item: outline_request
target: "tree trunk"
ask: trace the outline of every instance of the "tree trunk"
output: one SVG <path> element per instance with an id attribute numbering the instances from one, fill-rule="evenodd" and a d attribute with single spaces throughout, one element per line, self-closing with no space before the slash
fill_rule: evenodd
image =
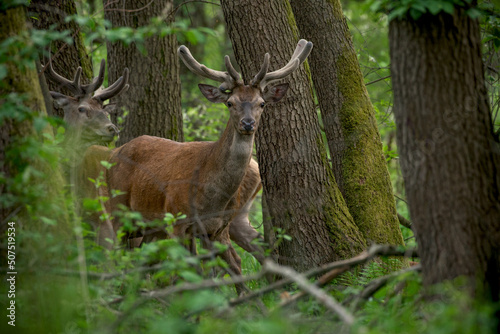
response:
<path id="1" fill-rule="evenodd" d="M 287 95 L 281 103 L 267 106 L 262 116 L 256 139 L 257 152 L 266 201 L 274 226 L 281 229 L 293 238 L 290 242 L 283 240 L 278 249 L 280 263 L 288 264 L 299 270 L 355 255 L 364 248 L 365 242 L 354 223 L 340 192 L 336 186 L 333 174 L 328 163 L 326 151 L 321 135 L 313 101 L 312 90 L 305 70 L 303 66 L 285 80 L 291 84 Z M 270 71 L 283 67 L 289 60 L 299 38 L 289 3 L 284 0 L 223 0 L 221 3 L 236 58 L 241 68 L 246 83 L 258 72 L 266 52 L 270 52 L 271 60 Z"/>
<path id="2" fill-rule="evenodd" d="M 67 199 L 63 197 L 64 180 L 56 163 L 47 159 L 48 149 L 44 150 L 38 145 L 53 132 L 48 126 L 38 133 L 35 129 L 33 119 L 38 122 L 46 115 L 43 98 L 33 60 L 27 58 L 34 50 L 28 50 L 24 55 L 19 53 L 19 46 L 12 47 L 6 40 L 15 36 L 26 36 L 26 9 L 20 5 L 15 7 L 0 11 L 0 41 L 4 48 L 5 56 L 0 62 L 6 70 L 0 89 L 1 112 L 4 116 L 0 125 L 0 170 L 2 174 L 0 185 L 1 204 L 0 209 L 0 234 L 5 237 L 0 252 L 1 259 L 7 259 L 7 229 L 10 236 L 14 236 L 15 242 L 9 241 L 10 259 L 13 251 L 16 257 L 14 267 L 9 268 L 8 272 L 19 272 L 19 275 L 8 273 L 8 279 L 14 278 L 17 287 L 30 287 L 26 290 L 18 289 L 9 306 L 14 302 L 18 314 L 15 324 L 18 332 L 62 332 L 68 325 L 61 315 L 61 308 L 68 314 L 81 314 L 81 303 L 74 303 L 75 299 L 82 300 L 81 290 L 74 289 L 80 283 L 73 278 L 62 278 L 58 275 L 51 274 L 52 270 L 74 267 L 74 261 L 68 261 L 74 244 L 74 227 L 69 224 L 68 213 L 66 209 Z M 12 319 L 0 323 L 0 332 L 5 333 L 13 331 L 11 326 L 6 323 Z M 12 104 L 11 100 L 16 95 L 24 96 L 23 102 Z M 7 296 L 7 284 L 3 284 L 1 290 L 2 295 Z M 72 291 L 71 301 L 67 300 L 70 294 L 62 294 L 61 291 Z M 9 299 L 3 298 L 1 303 L 6 309 Z M 26 154 L 26 152 L 43 152 L 43 154 Z M 33 45 L 29 43 L 22 47 L 28 49 Z M 19 321 L 22 317 L 31 321 Z M 26 39 L 18 38 L 21 43 Z M 3 264 L 7 269 L 7 260 Z"/>
<path id="3" fill-rule="evenodd" d="M 11 93 L 26 94 L 27 98 L 24 102 L 25 106 L 34 111 L 40 111 L 40 113 L 45 114 L 45 105 L 43 97 L 38 81 L 36 70 L 30 70 L 22 71 L 14 61 L 16 55 L 8 53 L 10 61 L 5 61 L 7 68 L 7 75 L 0 88 L 0 100 L 2 104 L 6 101 L 5 96 Z M 11 159 L 7 159 L 7 154 L 18 154 L 22 152 L 12 152 L 12 147 L 19 139 L 29 137 L 35 134 L 32 123 L 26 116 L 20 117 L 16 117 L 9 111 L 10 117 L 6 117 L 2 119 L 0 130 L 0 170 L 6 179 L 12 179 L 17 174 L 21 172 L 19 165 L 25 161 L 18 161 L 17 158 Z M 0 13 L 0 41 L 4 41 L 8 38 L 14 36 L 27 29 L 26 24 L 26 13 L 24 7 L 16 7 Z M 0 221 L 4 222 L 7 217 L 12 213 L 18 211 L 16 207 L 9 207 L 9 202 L 1 204 Z M 9 189 L 8 183 L 2 182 L 0 185 L 0 193 L 9 193 L 16 190 Z"/>
<path id="4" fill-rule="evenodd" d="M 115 99 L 119 107 L 124 106 L 129 113 L 125 120 L 117 145 L 121 145 L 140 135 L 150 135 L 182 141 L 183 137 L 179 71 L 176 36 L 172 34 L 161 38 L 157 36 L 151 37 L 144 41 L 146 54 L 142 54 L 134 43 L 129 46 L 125 46 L 121 43 L 107 43 L 108 50 L 109 78 L 110 82 L 117 80 L 122 74 L 125 67 L 130 68 L 129 90 Z M 155 1 L 144 0 L 140 1 L 124 1 L 110 2 L 105 11 L 105 18 L 111 21 L 113 27 L 127 26 L 135 29 L 148 24 L 153 17 L 165 16 L 172 9 L 172 0 L 164 1 Z M 170 23 L 171 16 L 163 19 Z"/>
<path id="5" fill-rule="evenodd" d="M 500 192 L 499 153 L 498 146 L 493 137 L 492 123 L 484 81 L 479 23 L 468 16 L 463 9 L 456 8 L 454 15 L 442 13 L 435 16 L 426 14 L 416 21 L 410 18 L 391 20 L 389 31 L 397 136 L 401 164 L 413 227 L 418 240 L 425 284 L 432 284 L 463 275 L 475 281 L 471 288 L 486 286 L 497 300 L 499 290 Z"/>
<path id="6" fill-rule="evenodd" d="M 335 178 L 356 224 L 368 243 L 403 245 L 404 243 L 398 222 L 394 196 L 378 130 L 374 110 L 368 95 L 345 17 L 339 0 L 290 0 L 302 37 L 315 43 L 314 50 L 308 58 L 325 128 L 326 135 L 332 159 Z"/>
<path id="7" fill-rule="evenodd" d="M 47 54 L 41 55 L 42 64 L 46 63 L 43 59 L 52 56 L 52 64 L 56 72 L 69 79 L 73 78 L 77 68 L 82 66 L 82 83 L 89 83 L 93 77 L 92 64 L 89 56 L 87 55 L 80 29 L 74 21 L 68 22 L 64 21 L 67 16 L 78 14 L 73 0 L 52 0 L 48 1 L 42 0 L 31 0 L 29 8 L 29 16 L 32 24 L 35 29 L 44 30 L 50 30 L 51 26 L 56 25 L 56 31 L 70 31 L 73 41 L 72 45 L 59 40 L 52 42 L 50 46 L 50 55 Z M 59 86 L 61 85 L 47 79 L 47 83 L 50 90 L 62 93 L 71 96 L 72 94 L 65 88 Z M 62 108 L 55 107 L 55 115 L 62 118 L 64 116 Z"/>

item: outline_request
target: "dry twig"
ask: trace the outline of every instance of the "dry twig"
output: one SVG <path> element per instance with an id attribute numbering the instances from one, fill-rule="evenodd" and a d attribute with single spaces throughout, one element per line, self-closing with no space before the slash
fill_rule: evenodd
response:
<path id="1" fill-rule="evenodd" d="M 329 309 L 338 315 L 342 321 L 349 325 L 353 324 L 355 320 L 353 315 L 332 297 L 315 285 L 308 282 L 305 276 L 288 267 L 280 266 L 269 260 L 267 260 L 264 265 L 264 271 L 282 275 L 288 278 L 294 282 L 302 289 L 309 294 L 315 297 L 315 298 Z"/>

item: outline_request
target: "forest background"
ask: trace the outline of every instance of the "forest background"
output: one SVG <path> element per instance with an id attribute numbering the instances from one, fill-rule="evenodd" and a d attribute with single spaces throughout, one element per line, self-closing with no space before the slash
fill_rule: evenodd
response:
<path id="1" fill-rule="evenodd" d="M 105 1 L 2 2 L 0 71 L 1 86 L 2 166 L 1 191 L 2 271 L 6 273 L 0 299 L 5 316 L 1 323 L 2 332 L 95 332 L 250 333 L 287 332 L 304 333 L 329 332 L 466 333 L 495 332 L 498 325 L 498 244 L 499 200 L 498 151 L 500 96 L 499 72 L 500 22 L 495 1 L 341 1 L 319 1 L 314 9 L 328 13 L 326 24 L 316 15 L 318 23 L 336 32 L 332 45 L 303 35 L 312 24 L 300 9 L 310 2 L 268 1 L 264 26 L 282 37 L 263 38 L 270 31 L 253 30 L 237 6 L 252 14 L 245 1 L 138 1 L 133 3 Z M 109 67 L 103 86 L 115 81 L 127 66 L 131 69 L 130 89 L 118 103 L 126 109 L 111 119 L 122 128 L 117 147 L 144 133 L 182 141 L 217 140 L 226 125 L 226 107 L 203 100 L 196 84 L 207 81 L 192 74 L 176 58 L 177 45 L 186 44 L 198 60 L 210 68 L 223 70 L 223 56 L 229 54 L 246 78 L 254 73 L 262 58 L 262 47 L 283 62 L 299 38 L 312 39 L 315 48 L 302 72 L 286 80 L 296 83 L 282 109 L 266 108 L 261 138 L 257 139 L 255 157 L 260 163 L 266 198 L 260 192 L 251 211 L 250 221 L 265 235 L 272 256 L 300 259 L 295 263 L 279 262 L 281 266 L 264 268 L 251 255 L 237 247 L 248 288 L 247 296 L 237 296 L 219 258 L 192 256 L 175 240 L 162 241 L 131 251 L 121 249 L 105 250 L 94 243 L 94 232 L 81 215 L 73 194 L 58 171 L 66 153 L 61 149 L 66 134 L 56 108 L 48 118 L 42 110 L 46 104 L 37 87 L 36 60 L 52 55 L 55 69 L 69 79 L 81 65 L 86 81 L 98 74 L 100 59 L 106 59 Z M 280 168 L 271 163 L 279 152 L 269 149 L 269 142 L 281 143 L 286 151 L 288 137 L 311 134 L 290 128 L 290 122 L 272 123 L 285 110 L 290 110 L 292 121 L 301 117 L 321 136 L 314 149 L 331 174 L 314 177 L 324 181 L 334 204 L 320 203 L 323 209 L 305 210 L 302 204 L 311 194 L 297 193 L 300 183 L 294 175 L 306 173 L 308 168 L 294 170 L 289 159 Z M 376 123 L 374 134 L 368 137 L 382 140 L 359 154 L 381 156 L 391 189 L 378 184 L 370 197 L 363 194 L 367 187 L 349 188 L 360 174 L 355 145 L 335 135 L 359 131 L 363 122 L 347 122 L 353 109 L 366 110 L 366 123 Z M 444 182 L 427 184 L 409 177 L 448 166 L 439 159 L 455 162 L 468 160 L 467 144 L 473 152 L 487 152 L 493 168 L 478 159 L 456 177 L 479 186 L 478 191 L 493 202 L 477 211 L 462 213 L 461 207 L 470 207 L 464 196 L 485 203 L 480 196 Z M 404 125 L 421 117 L 426 124 L 440 122 L 424 112 L 429 110 L 458 126 L 440 126 L 444 134 L 431 132 L 432 143 L 403 137 Z M 309 249 L 300 242 L 304 234 L 320 235 L 314 222 L 333 220 L 355 235 L 355 247 L 345 247 L 326 223 L 327 237 Z M 462 44 L 474 44 L 475 51 L 463 53 L 477 55 L 482 63 L 470 82 L 461 78 L 460 58 L 452 51 Z M 261 278 L 275 269 L 287 278 L 288 269 L 305 272 L 362 254 L 354 260 L 312 274 L 309 281 L 292 271 L 289 282 L 282 277 L 273 285 Z M 460 102 L 460 86 L 452 86 L 457 95 L 442 93 L 439 85 L 457 78 L 467 87 L 479 85 L 477 96 L 467 90 L 465 102 Z M 446 135 L 458 138 L 454 132 L 470 134 L 449 154 L 429 146 L 446 143 Z M 424 266 L 386 255 L 413 255 L 407 250 L 425 244 Z M 443 204 L 439 196 L 421 198 L 418 190 L 433 186 L 457 206 Z M 281 216 L 279 197 L 299 198 L 286 209 L 295 214 Z M 470 127 L 478 114 L 491 126 L 479 134 Z M 84 209 L 99 211 L 102 198 L 84 200 Z M 331 97 L 320 91 L 328 77 L 336 77 Z M 131 224 L 143 220 L 137 213 L 124 211 L 121 218 Z M 480 40 L 467 43 L 468 26 L 477 26 Z M 283 32 L 267 20 L 278 16 L 290 26 Z M 8 324 L 11 301 L 15 300 L 15 327 Z M 478 148 L 478 135 L 484 135 L 491 148 Z M 492 172 L 492 179 L 476 178 L 474 166 L 480 166 L 482 176 Z M 13 285 L 7 279 L 15 268 L 15 297 L 9 297 Z M 371 243 L 405 246 L 398 248 L 368 248 Z M 78 52 L 73 61 L 64 60 L 70 49 Z M 418 105 L 410 96 L 416 91 L 415 97 L 430 104 Z M 342 149 L 333 151 L 336 141 L 344 140 Z M 324 214 L 330 204 L 336 219 Z M 176 218 L 170 214 L 162 223 L 172 224 Z M 449 62 L 452 70 L 433 66 Z M 412 223 L 417 225 L 419 240 L 415 240 Z M 476 237 L 463 240 L 460 230 Z M 315 252 L 329 259 L 318 263 Z M 434 214 L 419 217 L 425 207 Z M 444 75 L 435 78 L 423 69 Z M 460 252 L 475 253 L 481 261 Z M 296 102 L 309 94 L 310 102 Z M 209 271 L 216 271 L 216 279 L 207 276 Z M 468 245 L 458 249 L 453 242 Z M 15 258 L 9 251 L 15 244 Z M 94 182 L 101 187 L 104 178 Z M 163 80 L 154 79 L 161 72 Z M 408 163 L 401 168 L 400 159 Z"/>

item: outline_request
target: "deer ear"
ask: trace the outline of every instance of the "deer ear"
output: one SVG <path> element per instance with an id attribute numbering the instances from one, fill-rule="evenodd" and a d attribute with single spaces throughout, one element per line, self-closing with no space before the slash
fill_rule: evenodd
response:
<path id="1" fill-rule="evenodd" d="M 71 102 L 71 98 L 58 92 L 50 91 L 50 93 L 55 103 L 61 108 L 62 108 L 67 105 Z"/>
<path id="2" fill-rule="evenodd" d="M 115 103 L 111 103 L 106 105 L 105 105 L 103 109 L 110 114 L 117 114 L 118 111 Z"/>
<path id="3" fill-rule="evenodd" d="M 201 84 L 197 84 L 202 94 L 210 101 L 216 103 L 222 103 L 226 102 L 230 95 L 223 92 L 218 88 L 210 85 Z"/>
<path id="4" fill-rule="evenodd" d="M 285 95 L 289 87 L 289 83 L 283 83 L 285 84 L 280 84 L 275 86 L 269 87 L 267 91 L 264 93 L 263 97 L 265 101 L 271 103 L 275 103 L 281 100 Z"/>

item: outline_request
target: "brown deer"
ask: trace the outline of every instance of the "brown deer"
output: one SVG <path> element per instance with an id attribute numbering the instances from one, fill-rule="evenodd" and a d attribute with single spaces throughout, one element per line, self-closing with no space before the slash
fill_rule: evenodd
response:
<path id="1" fill-rule="evenodd" d="M 227 250 L 220 256 L 229 264 L 230 272 L 237 275 L 241 274 L 241 262 L 230 242 L 230 226 L 236 227 L 233 231 L 247 236 L 242 238 L 249 241 L 259 235 L 248 223 L 248 209 L 256 190 L 261 186 L 257 163 L 252 158 L 254 136 L 266 103 L 275 103 L 283 98 L 288 88 L 288 83 L 270 86 L 271 82 L 285 78 L 299 67 L 311 51 L 313 43 L 300 40 L 288 64 L 279 70 L 267 73 L 270 55 L 266 53 L 262 67 L 249 84 L 245 84 L 226 55 L 225 60 L 226 72 L 212 70 L 197 62 L 185 46 L 179 47 L 178 54 L 188 68 L 200 76 L 222 82 L 219 87 L 199 84 L 200 91 L 209 101 L 226 105 L 231 116 L 220 139 L 215 142 L 190 142 L 182 143 L 151 136 L 141 136 L 114 150 L 110 160 L 114 165 L 108 172 L 108 187 L 126 192 L 110 200 L 112 209 L 121 204 L 141 213 L 146 220 L 162 219 L 166 212 L 187 214 L 187 218 L 177 222 L 174 228 L 174 236 L 182 238 L 194 235 L 200 237 L 205 234 L 210 241 L 217 241 L 227 246 Z M 144 242 L 154 239 L 167 237 L 166 231 L 145 231 Z M 114 221 L 115 231 L 119 226 L 119 221 Z"/>
<path id="2" fill-rule="evenodd" d="M 45 68 L 45 73 L 48 78 L 68 89 L 75 96 L 69 96 L 52 91 L 50 93 L 55 102 L 63 109 L 66 128 L 64 144 L 66 154 L 69 156 L 69 166 L 68 172 L 70 179 L 70 183 L 75 185 L 78 197 L 88 197 L 107 196 L 107 189 L 103 187 L 98 190 L 88 179 L 90 177 L 95 179 L 104 169 L 100 162 L 109 158 L 111 152 L 106 146 L 90 146 L 95 144 L 106 145 L 112 141 L 119 131 L 109 118 L 109 113 L 114 111 L 114 105 L 103 106 L 103 102 L 127 90 L 128 84 L 129 70 L 125 68 L 123 75 L 114 83 L 105 89 L 98 91 L 104 80 L 105 60 L 103 59 L 100 65 L 99 73 L 89 85 L 82 85 L 80 81 L 82 68 L 78 66 L 73 81 L 69 80 L 56 73 L 51 62 Z M 106 237 L 114 240 L 114 233 L 110 221 L 103 229 L 107 233 L 100 235 L 101 245 Z M 100 226 L 97 212 L 91 216 L 91 221 L 96 228 Z"/>
<path id="3" fill-rule="evenodd" d="M 49 61 L 48 69 L 45 73 L 48 78 L 68 89 L 75 96 L 68 96 L 57 92 L 51 91 L 50 93 L 55 102 L 64 110 L 64 120 L 68 128 L 67 134 L 68 140 L 72 141 L 77 140 L 83 145 L 85 149 L 92 144 L 106 144 L 112 141 L 114 137 L 119 133 L 118 128 L 109 120 L 109 114 L 114 111 L 114 105 L 109 105 L 103 106 L 103 102 L 115 96 L 128 89 L 128 80 L 129 72 L 127 68 L 124 71 L 123 76 L 107 88 L 95 93 L 100 87 L 104 81 L 105 63 L 104 58 L 101 62 L 98 76 L 94 78 L 90 84 L 84 85 L 80 83 L 82 68 L 78 66 L 73 81 L 67 79 L 56 73 L 52 66 L 52 62 Z"/>

